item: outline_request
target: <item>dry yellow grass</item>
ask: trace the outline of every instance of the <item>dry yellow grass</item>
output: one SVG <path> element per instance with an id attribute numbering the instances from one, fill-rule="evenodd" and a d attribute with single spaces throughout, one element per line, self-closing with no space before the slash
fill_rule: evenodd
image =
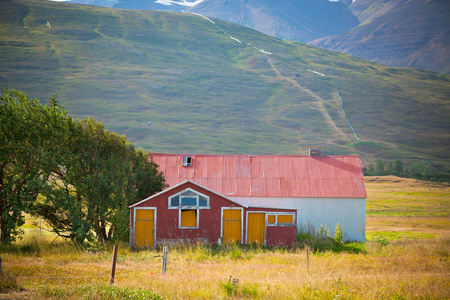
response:
<path id="1" fill-rule="evenodd" d="M 155 250 L 133 252 L 125 245 L 120 245 L 116 273 L 115 286 L 121 290 L 108 290 L 112 251 L 110 247 L 96 251 L 83 251 L 69 244 L 56 241 L 52 244 L 49 236 L 37 237 L 31 249 L 23 248 L 25 253 L 14 251 L 2 254 L 4 270 L 17 276 L 20 284 L 28 290 L 13 295 L 21 299 L 79 299 L 121 299 L 117 292 L 128 291 L 123 294 L 135 299 L 147 299 L 149 296 L 140 296 L 129 291 L 152 290 L 166 299 L 222 299 L 231 298 L 284 299 L 450 299 L 450 263 L 449 259 L 450 239 L 448 219 L 450 189 L 448 185 L 437 185 L 433 191 L 424 183 L 390 177 L 367 178 L 368 233 L 373 239 L 358 247 L 364 247 L 365 251 L 359 253 L 343 252 L 325 252 L 310 254 L 309 269 L 308 273 L 306 249 L 280 249 L 270 250 L 258 248 L 251 250 L 231 246 L 224 250 L 193 246 L 169 250 L 168 273 L 160 274 L 161 258 L 153 256 L 160 254 Z M 388 215 L 378 214 L 379 208 L 394 201 L 401 204 L 398 210 L 387 205 Z M 409 214 L 405 206 L 422 206 L 426 207 L 421 210 L 424 214 L 417 215 Z M 441 202 L 443 214 L 436 215 L 437 210 L 432 206 Z M 234 286 L 228 281 L 231 277 L 240 281 Z M 422 195 L 428 188 L 431 193 L 424 197 L 414 195 Z"/>
<path id="2" fill-rule="evenodd" d="M 400 233 L 405 232 L 410 234 L 404 234 L 404 237 L 415 236 L 410 233 L 427 234 L 434 236 L 444 234 L 450 234 L 450 185 L 448 184 L 427 182 L 413 179 L 394 177 L 394 176 L 365 177 L 366 188 L 368 193 L 367 204 L 366 230 L 369 238 L 373 232 L 394 232 L 400 234 L 396 236 L 402 237 Z"/>

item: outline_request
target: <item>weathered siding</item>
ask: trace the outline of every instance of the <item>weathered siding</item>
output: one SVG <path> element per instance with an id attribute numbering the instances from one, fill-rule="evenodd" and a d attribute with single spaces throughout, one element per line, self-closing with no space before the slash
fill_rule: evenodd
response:
<path id="1" fill-rule="evenodd" d="M 298 209 L 297 228 L 299 232 L 307 232 L 311 229 L 315 230 L 320 229 L 320 225 L 326 226 L 330 231 L 331 235 L 334 235 L 335 227 L 338 222 L 343 229 L 345 241 L 365 241 L 366 202 L 366 198 L 270 198 L 240 197 L 230 197 L 230 199 L 248 206 L 264 206 L 269 207 L 273 206 Z"/>
<path id="2" fill-rule="evenodd" d="M 216 243 L 221 235 L 221 207 L 240 207 L 240 206 L 217 195 L 190 183 L 185 184 L 170 190 L 170 193 L 163 193 L 147 201 L 138 204 L 135 208 L 150 206 L 157 208 L 156 237 L 156 244 L 163 242 L 173 242 L 180 241 Z M 183 228 L 179 228 L 179 209 L 168 209 L 168 198 L 173 195 L 186 189 L 190 188 L 209 197 L 210 197 L 210 209 L 199 209 L 198 228 L 194 229 Z M 131 209 L 132 219 L 134 221 L 134 208 Z M 134 235 L 134 224 L 132 223 L 131 229 Z"/>
<path id="3" fill-rule="evenodd" d="M 293 246 L 296 242 L 297 230 L 296 226 L 281 225 L 275 226 L 271 226 L 267 222 L 267 217 L 266 215 L 265 232 L 265 246 Z M 254 212 L 256 213 L 275 214 L 293 214 L 294 223 L 298 217 L 298 211 L 295 209 L 286 209 L 276 208 L 278 209 L 269 208 L 253 207 L 251 206 L 246 209 L 246 214 Z M 248 236 L 248 229 L 245 235 Z M 248 243 L 248 240 L 245 241 Z"/>
<path id="4" fill-rule="evenodd" d="M 235 209 L 239 208 L 242 212 L 241 227 L 241 236 L 237 239 L 242 243 L 246 243 L 247 217 L 247 212 L 251 211 L 274 214 L 292 214 L 295 222 L 297 215 L 297 211 L 292 209 L 262 208 L 247 207 L 234 202 L 222 196 L 191 182 L 186 182 L 142 201 L 130 207 L 130 244 L 135 247 L 135 213 L 137 209 L 147 208 L 151 208 L 155 210 L 155 220 L 156 225 L 154 234 L 155 246 L 167 243 L 189 243 L 202 242 L 215 245 L 222 236 L 223 228 L 222 213 L 223 209 Z M 173 209 L 169 208 L 169 197 L 187 189 L 187 187 L 210 198 L 209 202 L 210 208 L 198 209 L 198 228 L 180 228 L 179 224 L 180 214 L 179 209 Z M 295 244 L 296 238 L 296 226 L 285 226 L 267 226 L 265 229 L 265 245 L 291 245 Z"/>

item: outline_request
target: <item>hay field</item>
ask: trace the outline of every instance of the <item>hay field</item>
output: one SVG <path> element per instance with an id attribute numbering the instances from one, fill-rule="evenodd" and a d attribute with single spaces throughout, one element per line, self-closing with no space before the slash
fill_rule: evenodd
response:
<path id="1" fill-rule="evenodd" d="M 132 252 L 125 243 L 120 245 L 114 286 L 109 287 L 112 252 L 112 247 L 108 246 L 83 250 L 62 241 L 54 240 L 53 236 L 39 233 L 30 222 L 26 239 L 8 248 L 2 246 L 0 254 L 4 273 L 16 277 L 17 283 L 26 290 L 13 291 L 8 294 L 0 294 L 0 298 L 27 299 L 224 299 L 232 298 L 273 299 L 450 299 L 450 293 L 450 224 L 450 185 L 429 183 L 389 176 L 365 178 L 368 193 L 367 206 L 367 242 L 323 249 L 330 249 L 314 253 L 309 252 L 309 265 L 307 259 L 307 246 L 294 249 L 267 249 L 259 247 L 230 246 L 219 248 L 194 245 L 170 250 L 166 274 L 160 274 L 161 265 L 160 250 Z"/>

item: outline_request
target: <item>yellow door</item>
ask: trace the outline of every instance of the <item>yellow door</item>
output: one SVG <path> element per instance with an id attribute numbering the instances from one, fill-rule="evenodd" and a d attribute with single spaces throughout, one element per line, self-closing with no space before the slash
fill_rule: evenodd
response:
<path id="1" fill-rule="evenodd" d="M 240 243 L 242 234 L 241 233 L 241 209 L 223 209 L 223 234 L 222 238 L 225 243 Z"/>
<path id="2" fill-rule="evenodd" d="M 155 213 L 155 209 L 136 209 L 135 226 L 135 247 L 153 247 L 154 245 Z"/>
<path id="3" fill-rule="evenodd" d="M 195 210 L 182 210 L 180 216 L 181 218 L 180 223 L 180 227 L 197 227 L 197 211 Z"/>
<path id="4" fill-rule="evenodd" d="M 249 213 L 248 216 L 248 227 L 247 242 L 248 244 L 253 243 L 264 244 L 265 238 L 265 213 Z"/>

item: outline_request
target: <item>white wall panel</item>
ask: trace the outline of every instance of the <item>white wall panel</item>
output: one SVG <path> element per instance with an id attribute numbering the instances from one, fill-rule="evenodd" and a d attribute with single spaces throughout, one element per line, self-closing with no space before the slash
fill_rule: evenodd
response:
<path id="1" fill-rule="evenodd" d="M 298 214 L 297 225 L 299 232 L 303 232 L 307 233 L 313 226 L 315 230 L 320 229 L 320 225 L 326 226 L 329 230 L 330 234 L 334 236 L 335 231 L 335 227 L 338 222 L 343 230 L 345 240 L 352 241 L 365 241 L 366 205 L 366 199 L 362 198 L 265 198 L 243 197 L 230 197 L 230 199 L 248 206 L 265 207 L 292 208 L 299 209 Z"/>

